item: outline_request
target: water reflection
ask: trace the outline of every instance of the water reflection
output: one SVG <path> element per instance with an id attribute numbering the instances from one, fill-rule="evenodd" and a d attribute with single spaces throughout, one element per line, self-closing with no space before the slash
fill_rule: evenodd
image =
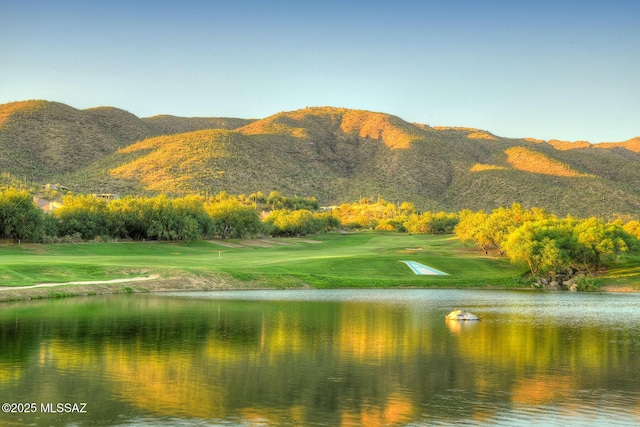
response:
<path id="1" fill-rule="evenodd" d="M 597 425 L 604 420 L 610 425 L 634 425 L 640 421 L 640 320 L 636 311 L 638 297 L 625 295 L 552 295 L 531 293 L 435 291 L 337 291 L 296 293 L 235 293 L 114 296 L 9 304 L 0 311 L 0 397 L 9 402 L 88 402 L 88 414 L 0 414 L 0 422 L 16 425 L 367 425 L 534 425 L 542 418 L 550 425 Z M 445 322 L 444 317 L 454 306 L 463 306 L 483 316 L 482 322 Z M 629 314 L 623 318 L 611 316 L 621 311 Z"/>
<path id="2" fill-rule="evenodd" d="M 480 322 L 478 321 L 462 321 L 445 319 L 445 324 L 451 333 L 458 335 L 463 332 L 469 334 L 475 328 L 477 328 Z"/>

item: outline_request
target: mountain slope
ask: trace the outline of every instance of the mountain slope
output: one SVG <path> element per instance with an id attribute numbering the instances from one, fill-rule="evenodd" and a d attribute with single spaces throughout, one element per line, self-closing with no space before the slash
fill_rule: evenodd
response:
<path id="1" fill-rule="evenodd" d="M 434 206 L 439 206 L 438 194 L 445 190 L 448 179 L 448 160 L 440 155 L 437 148 L 421 147 L 411 142 L 426 138 L 428 131 L 389 115 L 341 109 L 321 108 L 278 114 L 232 131 L 208 130 L 147 139 L 122 149 L 110 157 L 111 177 L 141 183 L 146 190 L 181 192 L 195 191 L 247 193 L 276 190 L 286 194 L 313 195 L 328 203 L 351 200 L 370 195 L 402 195 L 408 199 L 416 197 L 421 202 L 431 201 Z M 424 162 L 425 154 L 431 158 Z"/>
<path id="2" fill-rule="evenodd" d="M 199 130 L 212 129 L 235 129 L 246 125 L 254 121 L 249 119 L 204 117 L 180 117 L 169 115 L 158 115 L 147 118 L 142 118 L 143 122 L 158 134 L 166 135 L 190 132 Z"/>
<path id="3" fill-rule="evenodd" d="M 106 155 L 111 154 L 120 148 L 151 136 L 181 132 L 185 129 L 232 128 L 247 124 L 250 120 L 234 119 L 181 118 L 166 116 L 143 119 L 123 110 L 111 107 L 101 107 L 84 110 L 78 110 L 61 103 L 37 100 L 0 105 L 0 171 L 28 177 L 33 180 L 51 180 L 60 175 L 78 170 Z"/>
<path id="4" fill-rule="evenodd" d="M 426 209 L 488 209 L 517 202 L 530 206 L 542 206 L 560 214 L 606 213 L 615 211 L 631 213 L 640 211 L 640 175 L 637 171 L 640 160 L 640 153 L 621 147 L 597 148 L 593 145 L 563 151 L 546 142 L 502 138 L 481 130 L 465 128 L 436 128 L 406 122 L 395 116 L 365 111 L 326 107 L 319 107 L 277 114 L 232 130 L 207 130 L 147 139 L 128 146 L 109 157 L 109 179 L 137 183 L 144 190 L 182 193 L 192 191 L 214 193 L 224 190 L 233 193 L 269 192 L 273 190 L 292 195 L 315 196 L 328 205 L 357 200 L 361 197 L 381 197 L 396 201 L 409 200 Z"/>
<path id="5" fill-rule="evenodd" d="M 412 201 L 420 208 L 433 210 L 488 209 L 517 202 L 527 206 L 540 206 L 562 215 L 569 213 L 576 215 L 623 213 L 636 214 L 640 211 L 640 137 L 618 143 L 591 144 L 503 138 L 486 131 L 470 128 L 436 127 L 408 122 L 389 114 L 329 107 L 320 107 L 280 113 L 258 120 L 222 118 L 186 118 L 162 116 L 140 119 L 122 110 L 107 107 L 80 111 L 61 104 L 40 101 L 0 105 L 0 172 L 9 172 L 35 180 L 58 180 L 76 191 L 135 193 L 245 193 L 279 191 L 286 195 L 316 196 L 323 206 L 355 201 L 362 197 L 381 197 L 395 202 Z"/>
<path id="6" fill-rule="evenodd" d="M 74 170 L 139 139 L 148 136 L 151 132 L 137 117 L 124 111 L 113 108 L 102 108 L 80 111 L 63 104 L 43 101 L 27 101 L 0 106 L 0 170 L 27 176 L 34 180 L 43 180 L 52 175 Z"/>

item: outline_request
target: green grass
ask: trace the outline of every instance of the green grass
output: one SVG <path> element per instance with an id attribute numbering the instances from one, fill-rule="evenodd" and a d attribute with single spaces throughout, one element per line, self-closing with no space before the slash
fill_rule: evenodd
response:
<path id="1" fill-rule="evenodd" d="M 601 284 L 614 284 L 621 287 L 628 287 L 634 290 L 640 290 L 640 255 L 628 255 L 621 257 L 615 261 L 609 263 L 606 273 L 598 279 Z"/>
<path id="2" fill-rule="evenodd" d="M 330 234 L 313 236 L 308 239 L 273 239 L 269 247 L 250 246 L 226 247 L 213 242 L 179 243 L 140 243 L 9 245 L 0 247 L 0 282 L 6 286 L 22 286 L 42 282 L 59 282 L 109 279 L 156 274 L 162 277 L 197 277 L 226 276 L 251 286 L 284 288 L 308 285 L 319 288 L 354 287 L 481 287 L 485 286 L 510 287 L 522 287 L 524 270 L 510 264 L 507 259 L 488 256 L 461 244 L 456 238 L 449 236 L 405 235 L 389 233 L 356 233 L 352 234 Z M 630 257 L 615 263 L 604 280 L 626 284 L 639 281 L 640 273 L 640 257 Z M 401 260 L 413 260 L 446 272 L 450 276 L 416 276 Z M 243 243 L 232 240 L 226 243 Z"/>
<path id="3" fill-rule="evenodd" d="M 137 243 L 14 245 L 0 247 L 0 279 L 5 286 L 22 286 L 40 282 L 59 282 L 121 278 L 156 273 L 163 277 L 184 275 L 199 276 L 226 274 L 239 281 L 256 283 L 262 286 L 297 287 L 307 284 L 316 287 L 439 286 L 508 285 L 523 272 L 510 265 L 507 260 L 481 256 L 476 252 L 466 250 L 456 239 L 449 236 L 415 236 L 380 233 L 359 233 L 350 235 L 330 234 L 313 237 L 314 243 L 303 239 L 278 239 L 269 247 L 244 246 L 230 248 L 212 242 L 180 243 Z M 415 276 L 401 260 L 414 260 L 446 272 L 450 276 Z"/>

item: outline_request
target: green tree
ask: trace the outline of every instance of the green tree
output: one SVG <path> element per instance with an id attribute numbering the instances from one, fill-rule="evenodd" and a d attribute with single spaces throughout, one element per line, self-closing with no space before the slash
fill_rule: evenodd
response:
<path id="1" fill-rule="evenodd" d="M 179 223 L 178 239 L 188 241 L 198 240 L 203 238 L 212 236 L 214 229 L 214 222 L 205 209 L 203 197 L 195 195 L 187 195 L 187 196 L 173 200 L 173 206 L 177 213 L 181 219 Z"/>
<path id="2" fill-rule="evenodd" d="M 542 273 L 557 270 L 571 265 L 574 255 L 579 248 L 579 244 L 572 231 L 573 225 L 570 221 L 553 219 L 545 219 L 547 220 L 527 221 L 513 231 L 503 243 L 503 247 L 513 263 L 522 263 L 528 266 L 532 275 L 536 276 Z"/>
<path id="3" fill-rule="evenodd" d="M 107 235 L 109 232 L 106 204 L 106 200 L 90 195 L 68 195 L 62 198 L 62 206 L 53 212 L 59 221 L 58 230 L 59 234 L 63 236 L 78 233 L 85 239 L 92 239 L 99 235 Z"/>
<path id="4" fill-rule="evenodd" d="M 303 209 L 312 211 L 319 209 L 319 203 L 315 197 L 311 198 L 305 198 L 295 196 L 297 197 L 289 197 L 285 198 L 283 208 L 291 210 L 298 210 Z"/>
<path id="5" fill-rule="evenodd" d="M 313 217 L 310 211 L 306 210 L 289 211 L 289 210 L 280 209 L 273 211 L 264 219 L 265 223 L 272 225 L 272 234 L 280 236 L 293 236 L 306 234 L 312 226 L 312 219 Z"/>
<path id="6" fill-rule="evenodd" d="M 149 238 L 149 222 L 151 207 L 150 199 L 130 196 L 126 196 L 122 198 L 114 200 L 108 203 L 107 208 L 107 215 L 109 219 L 110 232 L 112 236 L 126 239 L 141 240 Z"/>
<path id="7" fill-rule="evenodd" d="M 468 210 L 462 210 L 459 215 L 460 219 L 458 223 L 455 227 L 454 231 L 460 240 L 473 243 L 486 253 L 488 253 L 488 249 L 493 243 L 492 235 L 487 225 L 489 215 L 482 210 L 475 212 Z"/>
<path id="8" fill-rule="evenodd" d="M 172 199 L 163 194 L 152 198 L 138 198 L 129 196 L 110 202 L 107 207 L 110 229 L 113 236 L 138 240 L 145 239 L 193 241 L 213 235 L 214 223 L 205 210 L 203 197 L 193 195 Z"/>
<path id="9" fill-rule="evenodd" d="M 637 238 L 624 230 L 624 228 L 618 224 L 614 223 L 605 223 L 601 220 L 593 217 L 575 223 L 573 230 L 576 239 L 580 245 L 580 249 L 574 255 L 574 262 L 585 269 L 592 275 L 598 271 L 604 262 L 611 259 L 621 253 L 627 252 L 631 249 L 635 248 L 637 244 Z"/>
<path id="10" fill-rule="evenodd" d="M 349 228 L 374 229 L 382 222 L 384 223 L 382 228 L 388 228 L 394 223 L 400 225 L 405 221 L 399 218 L 400 215 L 406 216 L 406 213 L 400 213 L 395 204 L 388 202 L 381 198 L 374 202 L 363 197 L 359 202 L 351 205 L 347 204 L 342 205 L 333 211 L 334 215 L 340 220 L 341 224 Z M 406 203 L 405 209 L 409 210 L 410 206 Z"/>
<path id="11" fill-rule="evenodd" d="M 212 234 L 226 238 L 230 237 L 235 238 L 241 238 L 247 235 L 254 235 L 258 234 L 262 231 L 262 227 L 258 213 L 255 207 L 243 204 L 235 198 L 229 198 L 219 201 L 211 200 L 205 204 L 205 209 L 207 213 L 212 220 Z"/>
<path id="12" fill-rule="evenodd" d="M 281 195 L 278 191 L 272 191 L 269 195 L 266 200 L 267 205 L 269 205 L 271 209 L 272 210 L 276 210 L 283 209 L 284 207 L 285 197 Z"/>
<path id="13" fill-rule="evenodd" d="M 501 207 L 493 210 L 487 219 L 485 226 L 492 245 L 498 249 L 501 256 L 504 254 L 503 244 L 510 234 L 518 227 L 526 222 L 540 220 L 556 218 L 552 215 L 548 214 L 542 209 L 537 208 L 529 209 L 525 209 L 518 203 L 513 203 L 509 208 Z"/>
<path id="14" fill-rule="evenodd" d="M 414 213 L 404 218 L 403 225 L 408 232 L 416 234 L 420 233 L 431 234 L 452 234 L 459 222 L 459 218 L 457 214 L 453 213 L 441 212 L 435 213 L 429 212 L 425 212 L 419 215 Z"/>
<path id="15" fill-rule="evenodd" d="M 337 219 L 330 214 L 326 213 L 313 213 L 308 210 L 303 209 L 294 211 L 284 210 L 279 210 L 273 211 L 264 219 L 265 223 L 271 226 L 270 234 L 280 236 L 295 236 L 329 231 L 339 225 Z"/>
<path id="16" fill-rule="evenodd" d="M 19 190 L 11 187 L 0 192 L 0 231 L 2 238 L 10 238 L 20 240 L 28 239 L 33 240 L 37 240 L 41 239 L 44 229 L 44 225 L 43 212 L 34 204 L 32 196 L 24 190 Z"/>
<path id="17" fill-rule="evenodd" d="M 335 230 L 340 227 L 340 223 L 336 217 L 329 212 L 321 212 L 319 213 L 313 213 L 314 222 L 314 226 L 315 232 L 320 232 L 324 233 L 329 232 Z"/>

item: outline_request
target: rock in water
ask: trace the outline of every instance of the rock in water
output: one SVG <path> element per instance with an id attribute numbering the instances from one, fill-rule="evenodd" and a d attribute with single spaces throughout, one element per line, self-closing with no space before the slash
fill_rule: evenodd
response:
<path id="1" fill-rule="evenodd" d="M 452 312 L 444 317 L 448 320 L 480 320 L 480 317 L 474 314 L 455 308 Z"/>

